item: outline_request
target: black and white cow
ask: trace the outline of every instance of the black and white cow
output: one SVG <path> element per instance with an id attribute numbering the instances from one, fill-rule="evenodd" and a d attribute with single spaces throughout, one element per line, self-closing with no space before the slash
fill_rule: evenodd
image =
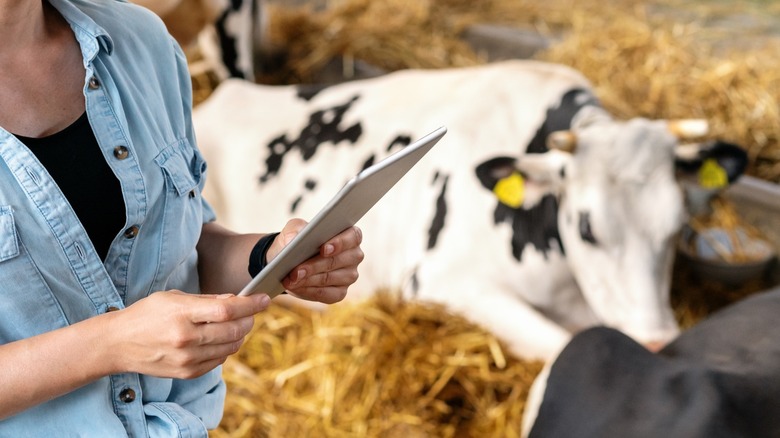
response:
<path id="1" fill-rule="evenodd" d="M 366 258 L 349 297 L 357 298 L 388 288 L 421 300 L 438 302 L 495 333 L 516 356 L 549 359 L 563 347 L 575 331 L 597 324 L 612 326 L 645 343 L 668 341 L 679 332 L 668 299 L 675 236 L 685 219 L 684 199 L 676 174 L 676 148 L 688 130 L 702 136 L 706 123 L 692 121 L 615 120 L 598 104 L 585 77 L 564 66 L 528 61 L 510 61 L 480 67 L 440 70 L 409 70 L 321 89 L 291 86 L 270 87 L 235 80 L 224 82 L 208 100 L 195 109 L 194 122 L 200 147 L 210 166 L 206 196 L 214 206 L 222 223 L 239 231 L 276 231 L 292 216 L 311 218 L 350 176 L 443 124 L 449 131 L 445 138 L 361 220 Z M 745 153 L 732 145 L 687 146 L 688 158 L 700 164 L 713 147 L 729 182 L 744 168 Z M 547 149 L 550 143 L 574 152 Z"/>
<path id="2" fill-rule="evenodd" d="M 203 60 L 194 67 L 214 72 L 221 81 L 229 77 L 254 80 L 256 68 L 256 55 L 263 50 L 266 43 L 264 35 L 267 26 L 263 0 L 131 0 L 132 2 L 148 8 L 162 18 L 171 33 L 183 47 L 197 44 Z"/>
<path id="3" fill-rule="evenodd" d="M 265 44 L 264 34 L 267 27 L 266 18 L 262 0 L 222 0 L 224 6 L 213 26 L 209 26 L 200 34 L 198 42 L 203 57 L 221 80 L 228 78 L 242 78 L 254 82 L 256 69 L 256 56 Z"/>

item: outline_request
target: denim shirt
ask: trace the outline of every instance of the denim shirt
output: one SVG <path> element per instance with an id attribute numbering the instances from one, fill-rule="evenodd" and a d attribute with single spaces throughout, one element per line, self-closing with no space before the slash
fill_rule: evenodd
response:
<path id="1" fill-rule="evenodd" d="M 191 83 L 184 54 L 155 15 L 135 5 L 113 0 L 49 0 L 69 23 L 81 48 L 86 73 L 83 90 L 89 120 L 106 161 L 120 181 L 126 209 L 126 227 L 115 236 L 104 263 L 98 256 L 78 218 L 51 177 L 32 153 L 8 131 L 0 128 L 0 343 L 6 343 L 64 327 L 111 310 L 123 308 L 155 291 L 177 289 L 198 294 L 197 255 L 195 248 L 203 224 L 214 219 L 212 210 L 202 198 L 205 164 L 196 148 L 191 123 Z M 0 421 L 0 437 L 108 437 L 207 436 L 207 429 L 216 427 L 221 419 L 225 390 L 220 367 L 199 378 L 188 380 L 167 379 L 129 373 L 105 377 L 72 392 Z"/>

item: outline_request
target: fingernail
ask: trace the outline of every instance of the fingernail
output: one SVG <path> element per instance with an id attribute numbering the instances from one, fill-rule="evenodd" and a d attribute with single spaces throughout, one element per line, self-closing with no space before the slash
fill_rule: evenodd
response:
<path id="1" fill-rule="evenodd" d="M 271 300 L 269 296 L 264 294 L 263 293 L 260 297 L 260 305 L 264 307 L 268 306 L 269 305 Z"/>
<path id="2" fill-rule="evenodd" d="M 296 283 L 300 281 L 305 277 L 306 273 L 307 272 L 303 269 L 299 269 L 297 272 L 296 278 L 294 280 Z"/>
<path id="3" fill-rule="evenodd" d="M 333 253 L 335 249 L 333 245 L 331 244 L 326 244 L 323 251 L 326 256 L 331 254 Z"/>

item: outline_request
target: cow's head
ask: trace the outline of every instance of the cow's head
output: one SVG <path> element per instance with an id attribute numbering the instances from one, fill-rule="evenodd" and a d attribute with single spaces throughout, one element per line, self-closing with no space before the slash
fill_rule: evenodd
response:
<path id="1" fill-rule="evenodd" d="M 702 121 L 656 121 L 638 119 L 622 122 L 600 117 L 593 122 L 581 125 L 573 131 L 555 132 L 548 136 L 548 152 L 524 154 L 519 160 L 490 160 L 491 187 L 505 206 L 523 216 L 554 196 L 558 203 L 557 230 L 569 264 L 588 304 L 603 324 L 620 329 L 642 343 L 666 342 L 679 331 L 668 300 L 676 237 L 687 216 L 684 197 L 680 182 L 684 175 L 700 173 L 700 180 L 722 186 L 732 182 L 745 168 L 747 161 L 746 153 L 736 146 L 718 142 L 679 146 L 685 138 L 706 134 L 706 123 Z"/>

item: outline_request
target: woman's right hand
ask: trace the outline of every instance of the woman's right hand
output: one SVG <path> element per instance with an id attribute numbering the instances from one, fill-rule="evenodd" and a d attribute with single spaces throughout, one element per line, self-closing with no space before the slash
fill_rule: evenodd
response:
<path id="1" fill-rule="evenodd" d="M 266 309 L 271 301 L 267 295 L 237 296 L 231 294 L 221 295 L 195 295 L 177 291 L 156 292 L 122 310 L 105 315 L 111 318 L 107 335 L 117 341 L 118 348 L 113 349 L 111 355 L 112 368 L 119 372 L 134 372 L 161 377 L 180 378 L 184 379 L 198 377 L 223 363 L 229 355 L 237 352 L 253 326 L 254 315 Z"/>

